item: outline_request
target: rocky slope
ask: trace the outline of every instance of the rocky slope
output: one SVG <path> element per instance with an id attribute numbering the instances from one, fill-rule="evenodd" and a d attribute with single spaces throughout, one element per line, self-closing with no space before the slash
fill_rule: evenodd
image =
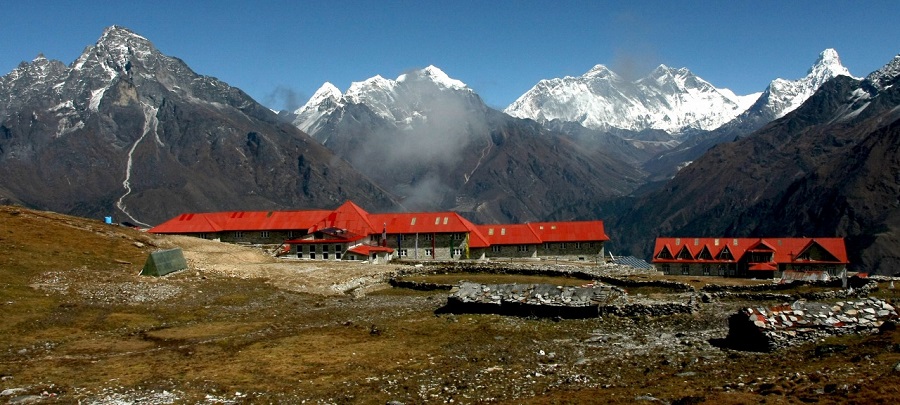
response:
<path id="1" fill-rule="evenodd" d="M 373 210 L 392 207 L 391 197 L 301 131 L 279 121 L 276 115 L 237 89 L 214 78 L 196 74 L 181 60 L 161 54 L 150 41 L 122 27 L 112 26 L 69 67 L 41 56 L 0 78 L 0 199 L 65 213 L 95 217 L 112 215 L 118 220 L 152 225 L 185 211 L 330 207 L 350 199 Z"/>
<path id="2" fill-rule="evenodd" d="M 641 198 L 609 227 L 612 239 L 627 241 L 625 249 L 646 258 L 652 236 L 699 235 L 746 236 L 776 235 L 845 236 L 853 270 L 884 274 L 900 274 L 900 257 L 895 248 L 900 242 L 896 236 L 900 225 L 900 133 L 900 87 L 896 86 L 900 73 L 900 56 L 861 81 L 844 75 L 828 81 L 799 108 L 743 139 L 717 146 L 683 170 L 660 191 Z"/>

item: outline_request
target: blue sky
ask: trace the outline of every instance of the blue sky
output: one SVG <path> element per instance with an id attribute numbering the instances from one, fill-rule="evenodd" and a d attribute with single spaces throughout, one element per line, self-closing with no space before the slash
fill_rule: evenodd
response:
<path id="1" fill-rule="evenodd" d="M 740 95 L 760 91 L 774 78 L 801 78 L 823 49 L 835 48 L 852 74 L 861 77 L 878 68 L 900 52 L 900 0 L 841 1 L 672 1 L 656 0 L 604 1 L 336 1 L 110 1 L 2 0 L 3 23 L 0 32 L 0 74 L 6 74 L 23 61 L 31 61 L 38 53 L 70 64 L 86 47 L 96 42 L 106 25 L 122 25 L 151 40 L 162 53 L 183 59 L 195 72 L 216 77 L 241 89 L 268 107 L 279 109 L 303 103 L 327 80 L 345 92 L 351 83 L 377 75 L 392 79 L 410 69 L 435 65 L 476 91 L 491 106 L 502 109 L 542 79 L 579 75 L 602 63 L 623 76 L 641 77 L 660 64 L 686 68 L 718 87 L 728 87 Z"/>

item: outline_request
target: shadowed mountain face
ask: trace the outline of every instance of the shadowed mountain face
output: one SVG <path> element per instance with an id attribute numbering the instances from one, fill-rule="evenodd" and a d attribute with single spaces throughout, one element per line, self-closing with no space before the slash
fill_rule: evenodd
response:
<path id="1" fill-rule="evenodd" d="M 153 225 L 184 211 L 243 210 L 332 207 L 350 199 L 370 209 L 388 209 L 394 206 L 391 197 L 343 161 L 295 127 L 281 122 L 277 116 L 241 91 L 210 77 L 197 75 L 180 60 L 160 54 L 148 40 L 122 27 L 111 27 L 70 66 L 40 57 L 0 78 L 0 198 L 38 208 L 91 217 L 112 215 L 119 220 Z"/>
<path id="2" fill-rule="evenodd" d="M 295 124 L 308 129 L 314 137 L 399 198 L 407 210 L 456 210 L 479 222 L 513 222 L 590 217 L 597 202 L 627 194 L 638 185 L 643 175 L 631 166 L 603 151 L 589 150 L 578 145 L 568 136 L 549 130 L 530 120 L 516 119 L 485 106 L 481 99 L 463 84 L 448 77 L 436 68 L 431 67 L 402 74 L 396 81 L 377 77 L 355 84 L 343 95 L 327 83 L 308 104 L 296 112 Z"/>
<path id="3" fill-rule="evenodd" d="M 854 270 L 883 274 L 900 274 L 900 255 L 895 251 L 900 242 L 900 150 L 900 88 L 897 84 L 900 73 L 899 57 L 862 81 L 843 76 L 828 81 L 798 109 L 743 139 L 718 145 L 680 172 L 659 191 L 640 198 L 609 226 L 611 239 L 624 242 L 619 248 L 645 257 L 649 257 L 653 236 L 673 236 L 842 236 L 847 238 L 848 251 Z"/>

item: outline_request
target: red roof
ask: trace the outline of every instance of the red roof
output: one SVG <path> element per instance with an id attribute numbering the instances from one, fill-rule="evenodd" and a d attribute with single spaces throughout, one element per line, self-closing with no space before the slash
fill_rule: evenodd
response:
<path id="1" fill-rule="evenodd" d="M 329 212 L 319 221 L 309 227 L 309 233 L 311 233 L 329 228 L 336 228 L 345 230 L 358 235 L 368 235 L 380 233 L 383 227 L 375 226 L 370 220 L 370 214 L 352 202 L 348 201 L 333 211 Z"/>
<path id="2" fill-rule="evenodd" d="M 543 242 L 528 224 L 499 224 L 497 225 L 477 225 L 476 227 L 487 239 L 491 245 L 510 245 L 539 244 Z"/>
<path id="3" fill-rule="evenodd" d="M 470 233 L 469 246 L 473 248 L 489 247 L 487 240 L 478 230 L 476 226 L 455 212 L 420 212 L 418 213 L 402 213 L 370 214 L 370 221 L 374 224 L 381 224 L 388 234 L 445 233 Z"/>
<path id="4" fill-rule="evenodd" d="M 609 239 L 605 233 L 602 221 L 568 221 L 566 222 L 544 222 L 528 223 L 534 233 L 539 237 L 542 242 L 579 242 L 608 241 Z"/>
<path id="5" fill-rule="evenodd" d="M 354 253 L 367 256 L 373 252 L 378 253 L 378 252 L 393 253 L 394 251 L 392 248 L 379 246 L 360 245 L 348 249 L 348 252 Z"/>
<path id="6" fill-rule="evenodd" d="M 389 234 L 446 233 L 468 233 L 468 247 L 481 249 L 494 244 L 538 244 L 544 242 L 589 242 L 610 240 L 604 231 L 602 221 L 543 222 L 523 224 L 487 225 L 476 226 L 456 212 L 433 212 L 370 214 L 352 202 L 348 201 L 334 210 L 284 211 L 243 211 L 208 213 L 192 213 L 182 214 L 150 230 L 154 233 L 210 233 L 227 231 L 304 230 L 308 233 L 338 231 L 332 234 L 343 241 L 354 241 L 369 235 L 385 232 Z M 295 244 L 320 243 L 296 239 L 288 242 Z"/>
<path id="7" fill-rule="evenodd" d="M 798 259 L 805 253 L 814 246 L 819 246 L 834 257 L 835 261 L 818 261 L 817 263 L 847 264 L 849 263 L 843 238 L 704 238 L 682 237 L 661 237 L 656 239 L 652 261 L 657 263 L 674 262 L 726 262 L 716 259 L 726 247 L 737 262 L 748 252 L 772 252 L 774 263 L 811 263 L 812 261 Z M 708 248 L 714 260 L 705 260 L 697 259 L 697 255 L 704 247 Z M 668 248 L 669 252 L 673 255 L 673 259 L 657 259 L 658 255 L 664 248 Z M 685 248 L 691 253 L 692 260 L 677 259 L 677 255 Z"/>
<path id="8" fill-rule="evenodd" d="M 777 266 L 771 263 L 755 263 L 750 266 L 749 266 L 748 270 L 753 271 L 773 271 L 777 270 Z"/>
<path id="9" fill-rule="evenodd" d="M 245 231 L 306 230 L 312 225 L 330 213 L 330 211 L 320 210 L 305 210 L 303 211 L 237 211 L 206 213 L 190 213 L 182 214 L 150 229 L 149 232 L 163 234 L 204 233 L 211 233 L 227 231 Z"/>

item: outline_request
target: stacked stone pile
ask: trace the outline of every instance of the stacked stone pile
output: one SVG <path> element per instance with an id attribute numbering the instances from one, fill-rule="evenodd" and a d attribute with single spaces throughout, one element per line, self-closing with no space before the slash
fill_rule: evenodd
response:
<path id="1" fill-rule="evenodd" d="M 899 318 L 894 306 L 884 301 L 874 298 L 868 298 L 854 301 L 842 301 L 832 304 L 799 300 L 792 304 L 766 308 L 745 308 L 730 317 L 728 340 L 735 346 L 752 350 L 770 351 L 805 341 L 814 340 L 825 336 L 849 333 L 874 332 L 886 321 Z"/>

